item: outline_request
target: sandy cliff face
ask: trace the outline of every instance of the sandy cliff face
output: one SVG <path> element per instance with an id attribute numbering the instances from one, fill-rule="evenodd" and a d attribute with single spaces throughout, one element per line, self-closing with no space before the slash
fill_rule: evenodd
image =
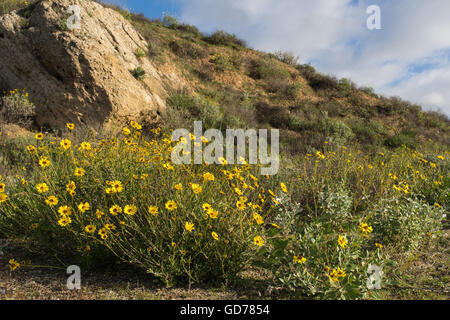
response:
<path id="1" fill-rule="evenodd" d="M 90 126 L 133 118 L 149 122 L 158 121 L 159 117 L 165 110 L 165 101 L 168 91 L 185 86 L 184 80 L 175 72 L 166 75 L 145 57 L 138 58 L 135 53 L 138 48 L 147 51 L 147 44 L 144 39 L 123 16 L 90 0 L 44 0 L 24 10 L 16 11 L 0 17 L 0 88 L 6 89 L 17 88 L 26 88 L 36 105 L 36 121 L 38 125 L 49 125 L 53 127 L 62 127 L 67 122 L 85 123 Z M 77 5 L 80 9 L 81 24 L 79 29 L 71 30 L 67 29 L 67 8 L 71 5 Z M 129 71 L 138 67 L 144 68 L 146 74 L 143 80 L 139 81 Z"/>

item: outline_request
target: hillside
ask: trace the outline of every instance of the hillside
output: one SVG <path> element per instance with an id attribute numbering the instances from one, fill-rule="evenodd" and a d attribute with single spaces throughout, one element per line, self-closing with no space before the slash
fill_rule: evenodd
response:
<path id="1" fill-rule="evenodd" d="M 151 59 L 157 63 L 173 64 L 180 69 L 195 89 L 196 97 L 195 103 L 186 93 L 178 93 L 168 99 L 168 104 L 180 110 L 189 109 L 195 116 L 214 117 L 205 121 L 221 127 L 253 127 L 268 126 L 284 130 L 282 135 L 293 152 L 304 152 L 307 145 L 318 148 L 327 140 L 342 144 L 358 141 L 365 145 L 384 145 L 390 147 L 397 147 L 403 144 L 413 147 L 429 138 L 445 144 L 450 143 L 449 137 L 450 123 L 446 116 L 431 112 L 423 112 L 420 106 L 413 105 L 396 97 L 388 98 L 375 94 L 371 88 L 357 88 L 349 79 L 339 79 L 316 72 L 312 66 L 299 64 L 296 58 L 288 53 L 269 54 L 246 48 L 243 41 L 225 32 L 219 31 L 210 35 L 201 35 L 194 26 L 168 21 L 165 26 L 159 21 L 150 21 L 139 15 L 131 15 L 116 8 L 141 32 L 149 43 L 149 52 Z M 218 115 L 209 115 L 201 110 L 207 106 L 218 109 Z M 303 141 L 302 146 L 298 145 L 295 141 Z"/>
<path id="2" fill-rule="evenodd" d="M 45 50 L 49 40 L 44 38 L 33 41 L 31 55 L 39 51 L 37 72 L 42 75 L 33 82 L 14 77 L 1 81 L 6 92 L 17 88 L 30 90 L 31 99 L 36 101 L 36 127 L 61 126 L 69 120 L 94 126 L 113 119 L 120 120 L 136 118 L 152 126 L 161 120 L 159 115 L 166 114 L 164 123 L 167 128 L 181 127 L 193 122 L 192 119 L 203 119 L 206 127 L 272 127 L 282 129 L 282 137 L 289 150 L 295 153 L 318 149 L 326 140 L 342 144 L 359 141 L 363 146 L 399 147 L 404 144 L 412 148 L 430 139 L 445 145 L 450 143 L 448 117 L 435 112 L 423 112 L 420 106 L 413 105 L 396 97 L 388 98 L 378 95 L 370 88 L 357 88 L 350 80 L 317 73 L 312 66 L 299 64 L 298 59 L 287 53 L 268 54 L 247 48 L 244 41 L 223 31 L 202 35 L 196 27 L 181 23 L 168 16 L 165 21 L 149 20 L 142 15 L 132 14 L 117 7 L 103 4 L 120 13 L 124 19 L 132 24 L 145 41 L 133 43 L 126 41 L 124 34 L 108 36 L 109 46 L 115 46 L 119 53 L 101 52 L 96 57 L 91 44 L 86 44 L 86 34 L 93 44 L 96 38 L 115 31 L 114 22 L 103 31 L 95 32 L 61 30 L 56 24 L 64 17 L 44 17 L 55 39 L 66 39 L 61 42 L 52 42 L 55 50 Z M 32 4 L 16 13 L 27 21 L 19 32 L 30 39 L 38 23 L 39 5 Z M 14 58 L 21 55 L 8 49 L 3 55 L 12 59 L 4 61 L 5 65 L 17 64 L 20 71 L 32 58 L 25 56 L 20 63 Z M 86 30 L 94 29 L 96 12 L 85 17 Z M 68 59 L 53 58 L 49 52 L 65 50 Z M 80 54 L 90 63 L 86 66 L 75 64 Z M 143 75 L 135 79 L 126 71 L 142 70 Z M 122 62 L 103 60 L 109 56 L 121 56 Z M 105 81 L 105 76 L 97 73 L 104 72 L 109 66 L 109 80 Z M 56 63 L 72 68 L 63 73 Z M 23 5 L 22 1 L 6 0 L 18 6 Z M 61 8 L 66 5 L 64 1 L 55 1 Z M 62 84 L 54 78 L 59 71 Z M 72 42 L 84 45 L 67 47 Z M 99 20 L 112 19 L 100 15 Z M 48 73 L 48 80 L 39 78 Z M 85 10 L 96 10 L 91 5 Z M 170 108 L 165 112 L 166 104 Z"/>
<path id="3" fill-rule="evenodd" d="M 341 144 L 359 140 L 363 145 L 373 144 L 397 147 L 403 144 L 412 147 L 430 138 L 438 142 L 449 144 L 450 122 L 446 116 L 433 112 L 423 112 L 421 107 L 404 101 L 397 97 L 386 98 L 378 95 L 370 88 L 358 88 L 349 79 L 339 79 L 316 72 L 312 66 L 299 64 L 298 59 L 290 54 L 281 52 L 270 54 L 253 50 L 245 47 L 245 42 L 221 30 L 209 35 L 202 35 L 195 26 L 188 25 L 169 19 L 163 23 L 157 20 L 152 22 L 141 15 L 130 14 L 116 7 L 112 7 L 128 18 L 149 43 L 148 54 L 155 63 L 174 65 L 180 70 L 195 90 L 197 98 L 194 108 L 188 94 L 179 92 L 168 99 L 168 104 L 180 110 L 188 109 L 194 117 L 202 114 L 203 105 L 219 109 L 219 114 L 205 121 L 223 127 L 250 127 L 269 126 L 283 130 L 288 145 L 292 146 L 292 151 L 305 151 L 305 144 L 318 149 L 325 140 L 334 140 Z M 304 146 L 292 145 L 291 141 L 304 141 Z"/>

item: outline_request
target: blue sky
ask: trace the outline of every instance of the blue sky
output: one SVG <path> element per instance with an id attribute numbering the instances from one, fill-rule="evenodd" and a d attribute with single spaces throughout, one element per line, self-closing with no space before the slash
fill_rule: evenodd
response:
<path id="1" fill-rule="evenodd" d="M 349 78 L 361 86 L 372 86 L 377 92 L 390 96 L 398 96 L 421 105 L 426 109 L 439 109 L 450 116 L 450 1 L 444 0 L 245 0 L 109 0 L 138 13 L 142 13 L 151 18 L 160 18 L 163 12 L 169 12 L 182 21 L 196 25 L 202 32 L 211 32 L 218 28 L 234 33 L 245 40 L 253 48 L 270 52 L 279 50 L 292 52 L 299 57 L 302 63 L 310 63 L 321 72 Z M 366 22 L 369 15 L 365 12 L 370 5 L 378 5 L 381 10 L 382 30 L 368 30 Z"/>
<path id="2" fill-rule="evenodd" d="M 168 0 L 152 0 L 148 1 L 138 0 L 128 0 L 126 6 L 135 12 L 140 13 L 144 13 L 147 17 L 152 18 L 161 18 L 162 12 L 170 12 L 171 14 L 178 15 L 179 13 L 179 4 L 174 1 Z"/>

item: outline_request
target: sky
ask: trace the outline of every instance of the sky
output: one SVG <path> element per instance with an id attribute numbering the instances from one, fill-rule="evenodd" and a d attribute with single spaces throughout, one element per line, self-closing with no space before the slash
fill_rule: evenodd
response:
<path id="1" fill-rule="evenodd" d="M 206 33 L 221 29 L 235 34 L 246 41 L 251 48 L 268 52 L 289 51 L 298 56 L 301 63 L 310 63 L 320 72 L 350 79 L 360 86 L 370 86 L 378 93 L 390 96 L 397 96 L 420 105 L 426 110 L 438 110 L 450 116 L 450 0 L 259 0 L 109 0 L 137 13 L 142 13 L 151 18 L 161 18 L 163 12 L 168 12 L 182 22 L 193 24 Z M 373 13 L 367 13 L 367 8 L 372 5 L 377 5 L 380 9 L 381 29 L 369 30 L 366 23 Z"/>

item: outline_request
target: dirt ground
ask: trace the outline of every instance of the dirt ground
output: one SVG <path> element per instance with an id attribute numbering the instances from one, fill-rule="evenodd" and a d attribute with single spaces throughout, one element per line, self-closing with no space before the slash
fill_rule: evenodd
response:
<path id="1" fill-rule="evenodd" d="M 10 246 L 0 257 L 0 299 L 5 300 L 173 300 L 205 300 L 212 299 L 216 300 L 277 299 L 297 299 L 302 298 L 289 293 L 274 289 L 270 286 L 269 275 L 259 270 L 247 271 L 242 274 L 239 281 L 225 288 L 198 287 L 186 288 L 166 288 L 157 280 L 148 275 L 127 270 L 110 273 L 95 273 L 81 274 L 81 290 L 67 290 L 67 270 L 22 266 L 14 271 L 10 270 L 8 260 L 16 253 L 20 254 L 21 248 Z M 443 237 L 423 247 L 421 251 L 402 263 L 403 274 L 396 287 L 382 290 L 373 295 L 374 299 L 404 300 L 417 299 L 448 300 L 450 296 L 450 257 L 449 234 L 448 229 Z"/>

